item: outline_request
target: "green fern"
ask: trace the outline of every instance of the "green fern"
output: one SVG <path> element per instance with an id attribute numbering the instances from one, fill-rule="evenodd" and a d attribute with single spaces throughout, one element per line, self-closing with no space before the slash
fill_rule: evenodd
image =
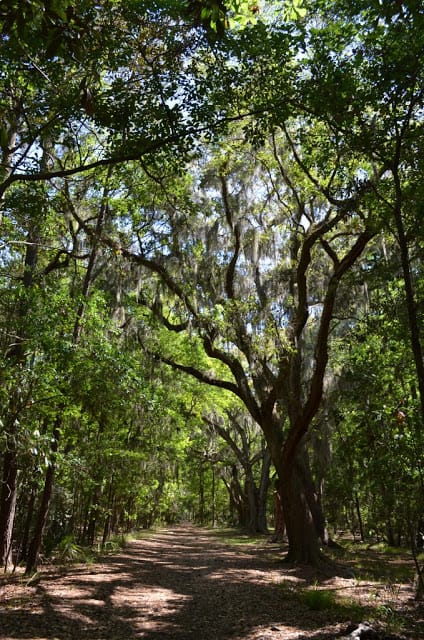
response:
<path id="1" fill-rule="evenodd" d="M 56 550 L 57 552 L 57 556 L 60 561 L 65 563 L 81 561 L 85 561 L 85 552 L 83 548 L 75 542 L 73 536 L 67 536 L 61 540 L 57 546 Z"/>

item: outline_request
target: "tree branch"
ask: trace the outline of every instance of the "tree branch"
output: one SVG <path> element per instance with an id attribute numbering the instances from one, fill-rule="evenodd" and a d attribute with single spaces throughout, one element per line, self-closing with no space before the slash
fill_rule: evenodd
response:
<path id="1" fill-rule="evenodd" d="M 229 381 L 216 378 L 209 373 L 201 371 L 192 366 L 180 364 L 169 358 L 156 354 L 149 354 L 152 355 L 175 370 L 181 371 L 208 385 L 228 390 L 239 397 L 243 400 L 239 392 L 237 385 Z"/>
<path id="2" fill-rule="evenodd" d="M 333 316 L 333 311 L 339 284 L 343 276 L 352 266 L 359 257 L 367 244 L 374 235 L 370 230 L 366 229 L 359 236 L 357 240 L 335 269 L 329 283 L 324 301 L 319 328 L 316 340 L 315 357 L 315 366 L 310 385 L 308 397 L 301 413 L 296 422 L 291 425 L 284 449 L 284 456 L 287 461 L 292 459 L 302 438 L 308 431 L 310 424 L 318 409 L 322 398 L 323 384 L 328 358 L 328 343 L 330 327 Z"/>

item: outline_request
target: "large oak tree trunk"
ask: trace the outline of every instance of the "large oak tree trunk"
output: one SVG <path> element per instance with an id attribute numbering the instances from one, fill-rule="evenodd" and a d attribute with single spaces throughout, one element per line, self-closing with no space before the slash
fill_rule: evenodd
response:
<path id="1" fill-rule="evenodd" d="M 306 450 L 302 446 L 297 459 L 299 471 L 305 491 L 306 496 L 313 520 L 316 531 L 320 541 L 323 545 L 327 545 L 329 540 L 327 528 L 321 500 L 321 495 L 317 488 L 312 475 L 309 458 Z"/>
<path id="2" fill-rule="evenodd" d="M 278 508 L 282 506 L 281 522 L 277 520 L 276 524 L 280 533 L 287 536 L 289 546 L 286 560 L 290 562 L 317 565 L 322 561 L 323 557 L 320 547 L 320 541 L 317 527 L 311 510 L 309 493 L 310 487 L 306 488 L 305 478 L 310 476 L 309 462 L 304 450 L 303 444 L 299 443 L 293 447 L 289 439 L 283 440 L 283 435 L 277 419 L 262 423 L 267 442 L 278 476 L 278 483 L 277 490 L 279 503 Z"/>
<path id="3" fill-rule="evenodd" d="M 300 466 L 298 461 L 294 460 L 291 464 L 286 464 L 281 474 L 279 491 L 281 498 L 289 547 L 286 559 L 288 562 L 303 563 L 317 565 L 322 557 L 317 530 L 314 521 L 308 501 Z"/>
<path id="4" fill-rule="evenodd" d="M 286 534 L 288 541 L 288 551 L 286 559 L 289 562 L 317 565 L 322 561 L 323 557 L 320 547 L 318 528 L 315 523 L 308 496 L 311 487 L 306 488 L 305 478 L 310 476 L 309 463 L 302 442 L 293 447 L 289 439 L 283 440 L 283 434 L 277 419 L 264 423 L 264 431 L 272 458 L 278 477 L 277 491 L 279 504 L 278 508 L 282 507 L 281 520 L 276 522 L 277 528 L 276 533 Z"/>

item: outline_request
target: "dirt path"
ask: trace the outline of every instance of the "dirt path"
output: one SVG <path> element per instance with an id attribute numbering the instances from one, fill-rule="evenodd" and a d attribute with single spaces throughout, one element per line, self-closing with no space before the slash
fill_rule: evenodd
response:
<path id="1" fill-rule="evenodd" d="M 0 587 L 0 640 L 134 640 L 259 640 L 306 639 L 321 640 L 337 637 L 346 625 L 328 621 L 328 612 L 312 612 L 298 600 L 285 596 L 281 582 L 300 584 L 305 578 L 282 567 L 271 554 L 272 546 L 265 544 L 248 548 L 223 545 L 205 531 L 188 526 L 180 526 L 131 543 L 122 553 L 107 557 L 102 564 L 73 566 L 63 574 L 56 569 L 44 571 L 38 584 L 27 585 L 21 581 L 12 585 Z"/>

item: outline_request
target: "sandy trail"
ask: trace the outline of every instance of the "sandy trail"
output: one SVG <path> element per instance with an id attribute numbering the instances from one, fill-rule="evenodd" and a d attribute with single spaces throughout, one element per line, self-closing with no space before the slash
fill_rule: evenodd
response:
<path id="1" fill-rule="evenodd" d="M 258 547 L 236 547 L 221 544 L 205 530 L 189 526 L 177 526 L 132 542 L 120 553 L 105 558 L 101 564 L 73 566 L 64 573 L 54 569 L 42 572 L 38 585 L 17 585 L 15 594 L 9 589 L 6 598 L 0 599 L 0 639 L 5 640 L 259 640 L 323 639 L 334 638 L 340 631 L 340 626 L 327 624 L 324 613 L 312 615 L 299 601 L 285 598 L 281 581 L 304 582 L 300 576 L 276 561 L 273 546 L 265 542 Z"/>

